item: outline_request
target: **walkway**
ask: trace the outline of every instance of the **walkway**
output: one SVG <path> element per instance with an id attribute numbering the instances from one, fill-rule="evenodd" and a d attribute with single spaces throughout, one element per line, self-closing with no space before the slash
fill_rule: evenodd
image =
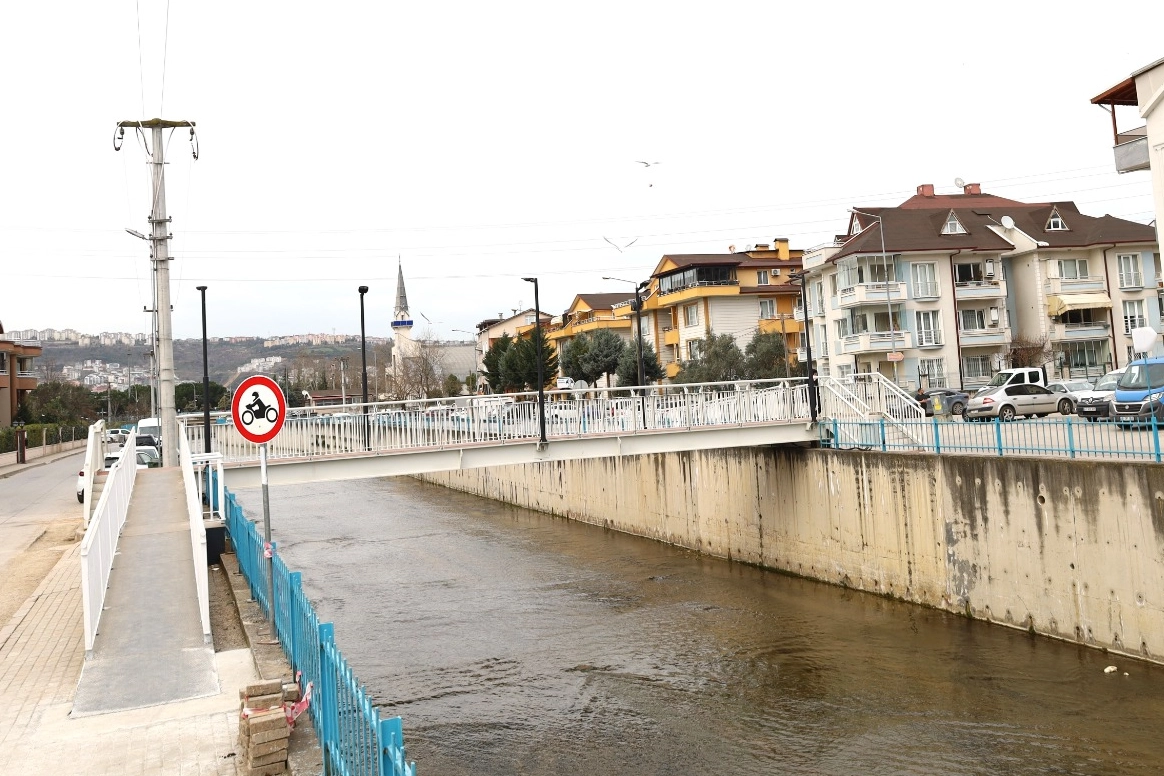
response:
<path id="1" fill-rule="evenodd" d="M 203 642 L 181 469 L 145 469 L 138 472 L 126 523 L 120 538 L 93 653 L 84 668 L 73 711 L 74 716 L 137 708 L 216 694 L 219 690 L 212 645 Z"/>
<path id="2" fill-rule="evenodd" d="M 257 679 L 249 649 L 216 654 L 215 669 L 224 691 L 201 699 L 129 711 L 78 718 L 69 716 L 84 661 L 78 543 L 74 543 L 16 615 L 0 631 L 0 747 L 3 751 L 3 770 L 7 773 L 99 776 L 103 774 L 184 774 L 234 776 L 238 699 L 236 689 Z M 126 684 L 134 684 L 136 672 L 122 678 Z"/>

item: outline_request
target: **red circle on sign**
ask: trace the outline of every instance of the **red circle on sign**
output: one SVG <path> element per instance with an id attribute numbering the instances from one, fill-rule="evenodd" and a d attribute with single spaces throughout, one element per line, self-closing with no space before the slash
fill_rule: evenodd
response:
<path id="1" fill-rule="evenodd" d="M 244 439 L 256 444 L 264 444 L 274 438 L 282 428 L 287 415 L 287 406 L 285 396 L 276 382 L 270 378 L 263 375 L 255 375 L 246 379 L 239 385 L 234 394 L 231 410 L 235 428 Z M 249 409 L 242 404 L 248 390 L 260 386 L 269 390 L 274 394 L 277 406 L 278 415 L 271 428 L 264 433 L 258 434 L 250 431 L 242 421 L 241 412 Z"/>

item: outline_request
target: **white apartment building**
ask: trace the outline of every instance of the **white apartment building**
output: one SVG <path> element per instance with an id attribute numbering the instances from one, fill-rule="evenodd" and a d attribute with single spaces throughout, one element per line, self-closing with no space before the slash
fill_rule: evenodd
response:
<path id="1" fill-rule="evenodd" d="M 1042 342 L 1044 364 L 1053 376 L 1096 376 L 1131 359 L 1130 329 L 1144 325 L 1161 328 L 1160 255 L 1152 227 L 1108 216 L 1084 216 L 1072 202 L 1023 203 L 982 193 L 979 184 L 968 184 L 959 195 L 936 195 L 932 185 L 919 186 L 917 195 L 896 207 L 853 209 L 846 234 L 805 254 L 809 325 L 815 368 L 824 376 L 877 371 L 906 387 L 978 387 L 1010 363 L 1012 347 Z"/>

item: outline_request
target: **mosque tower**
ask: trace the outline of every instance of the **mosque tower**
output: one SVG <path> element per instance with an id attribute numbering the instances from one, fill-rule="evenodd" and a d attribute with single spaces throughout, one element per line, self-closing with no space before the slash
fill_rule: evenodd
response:
<path id="1" fill-rule="evenodd" d="M 402 268 L 398 258 L 398 277 L 394 318 L 391 325 L 395 341 L 392 355 L 394 371 L 398 369 L 404 359 L 413 356 L 414 345 L 411 336 L 413 321 L 409 313 L 407 296 Z"/>

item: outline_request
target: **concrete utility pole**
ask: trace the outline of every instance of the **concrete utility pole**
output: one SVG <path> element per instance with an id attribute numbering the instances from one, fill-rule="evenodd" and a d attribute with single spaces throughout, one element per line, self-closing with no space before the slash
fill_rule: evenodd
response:
<path id="1" fill-rule="evenodd" d="M 169 232 L 170 219 L 166 214 L 164 159 L 165 144 L 163 134 L 165 129 L 189 128 L 193 142 L 195 123 L 188 121 L 173 121 L 156 118 L 152 120 L 119 122 L 114 144 L 115 150 L 120 150 L 119 138 L 124 136 L 125 129 L 143 133 L 148 129 L 152 138 L 151 164 L 152 182 L 150 224 L 151 259 L 153 263 L 156 295 L 157 336 L 156 351 L 158 370 L 158 395 L 157 399 L 163 439 L 162 462 L 165 467 L 177 466 L 178 432 L 174 391 L 175 378 L 173 361 L 168 242 L 172 236 Z"/>

